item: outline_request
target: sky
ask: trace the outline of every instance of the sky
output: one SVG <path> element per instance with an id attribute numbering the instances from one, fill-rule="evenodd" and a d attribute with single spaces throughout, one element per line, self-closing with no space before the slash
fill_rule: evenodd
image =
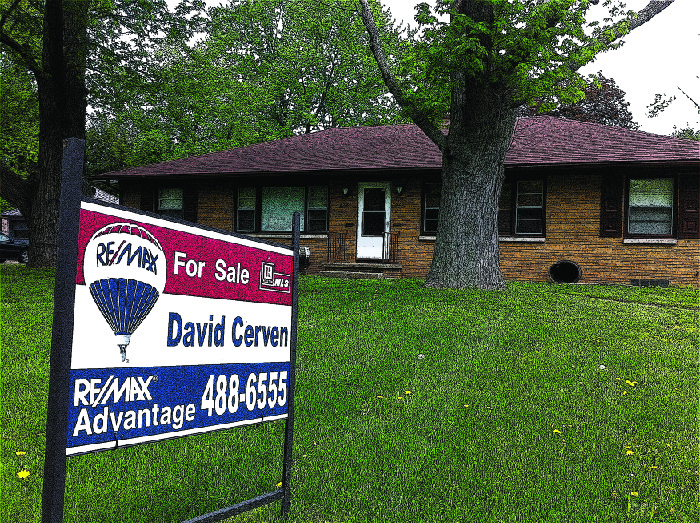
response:
<path id="1" fill-rule="evenodd" d="M 605 77 L 614 79 L 618 87 L 623 90 L 634 120 L 642 131 L 667 135 L 672 133 L 674 125 L 681 129 L 688 125 L 696 130 L 700 128 L 700 115 L 691 101 L 680 91 L 679 87 L 700 104 L 700 62 L 697 51 L 700 47 L 700 0 L 675 0 L 672 5 L 624 38 L 625 44 L 619 49 L 602 53 L 591 63 L 579 70 L 582 75 L 594 74 L 601 70 Z M 391 10 L 392 16 L 399 22 L 409 23 L 414 28 L 415 5 L 420 1 L 408 0 L 381 0 L 383 5 Z M 665 94 L 665 98 L 675 95 L 676 99 L 667 109 L 654 118 L 648 118 L 648 106 L 653 102 L 656 93 Z M 601 21 L 609 11 L 601 2 L 589 10 L 587 17 Z M 640 10 L 647 5 L 648 0 L 627 0 L 627 9 Z M 223 0 L 205 0 L 208 5 L 220 5 Z M 434 0 L 426 0 L 433 6 Z"/>

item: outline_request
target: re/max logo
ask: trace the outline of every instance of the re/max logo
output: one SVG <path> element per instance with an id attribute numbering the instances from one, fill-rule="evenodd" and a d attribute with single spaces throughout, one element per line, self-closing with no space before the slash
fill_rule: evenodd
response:
<path id="1" fill-rule="evenodd" d="M 120 387 L 119 378 L 110 375 L 105 384 L 101 387 L 102 379 L 79 379 L 75 380 L 74 389 L 74 407 L 80 404 L 95 407 L 99 404 L 106 404 L 110 397 L 115 404 L 119 402 L 123 396 L 125 402 L 140 401 L 145 401 L 153 399 L 148 388 L 155 376 L 148 376 L 145 382 L 142 376 L 134 377 L 126 377 Z"/>
<path id="2" fill-rule="evenodd" d="M 157 274 L 156 262 L 159 255 L 153 255 L 146 247 L 140 246 L 132 252 L 132 243 L 127 243 L 123 240 L 116 251 L 111 248 L 116 242 L 100 243 L 97 246 L 96 258 L 98 266 L 103 266 L 119 264 L 125 256 L 127 266 L 130 266 L 135 259 L 137 260 L 137 266 Z"/>

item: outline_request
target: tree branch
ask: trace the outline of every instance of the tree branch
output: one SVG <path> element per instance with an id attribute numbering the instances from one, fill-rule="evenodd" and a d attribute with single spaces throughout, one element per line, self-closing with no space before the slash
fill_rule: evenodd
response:
<path id="1" fill-rule="evenodd" d="M 4 12 L 0 18 L 0 43 L 4 44 L 15 51 L 25 63 L 26 67 L 37 76 L 43 75 L 44 72 L 41 66 L 35 59 L 31 52 L 31 48 L 26 44 L 23 45 L 19 43 L 5 32 L 5 25 L 8 19 L 8 17 L 18 6 L 21 0 L 15 0 L 11 6 Z"/>
<path id="2" fill-rule="evenodd" d="M 4 200 L 19 208 L 24 216 L 29 204 L 29 194 L 30 182 L 20 176 L 3 161 L 0 161 L 0 197 Z"/>
<path id="3" fill-rule="evenodd" d="M 397 103 L 407 112 L 409 116 L 414 122 L 438 147 L 442 152 L 445 142 L 445 136 L 439 128 L 433 124 L 425 113 L 421 111 L 412 103 L 407 100 L 397 80 L 390 71 L 386 58 L 382 50 L 379 39 L 379 32 L 374 20 L 367 0 L 359 0 L 361 5 L 361 11 L 362 19 L 370 39 L 370 47 L 373 53 L 383 78 L 385 84 L 389 91 L 394 97 Z"/>
<path id="4" fill-rule="evenodd" d="M 700 113 L 700 104 L 699 104 L 692 98 L 679 87 L 677 88 L 695 105 L 698 110 L 699 115 Z"/>
<path id="5" fill-rule="evenodd" d="M 26 44 L 22 45 L 4 32 L 1 26 L 0 28 L 0 43 L 4 44 L 15 51 L 25 63 L 26 67 L 37 76 L 44 76 L 44 70 L 34 58 L 32 55 L 30 47 Z"/>
<path id="6" fill-rule="evenodd" d="M 12 12 L 12 11 L 16 9 L 21 0 L 15 0 L 14 2 L 8 9 L 0 18 L 0 31 L 4 31 L 4 26 L 7 20 L 8 14 L 9 16 Z"/>
<path id="7" fill-rule="evenodd" d="M 639 27 L 650 20 L 655 16 L 672 4 L 675 0 L 651 0 L 647 6 L 637 13 L 637 17 L 630 17 L 612 27 L 613 35 L 609 36 L 604 33 L 597 37 L 594 42 L 582 47 L 581 50 L 592 48 L 596 45 L 608 46 L 613 42 L 624 36 L 624 34 L 621 29 L 625 24 L 629 24 L 627 33 Z M 586 64 L 571 63 L 567 64 L 569 69 L 575 72 Z"/>

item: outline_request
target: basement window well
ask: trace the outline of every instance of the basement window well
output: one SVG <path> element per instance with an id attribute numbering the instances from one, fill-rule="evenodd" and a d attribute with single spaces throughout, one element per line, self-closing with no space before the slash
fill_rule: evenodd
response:
<path id="1" fill-rule="evenodd" d="M 582 271 L 580 266 L 574 262 L 569 260 L 562 260 L 555 263 L 549 268 L 549 273 L 551 280 L 555 283 L 574 283 L 578 282 L 582 275 Z"/>

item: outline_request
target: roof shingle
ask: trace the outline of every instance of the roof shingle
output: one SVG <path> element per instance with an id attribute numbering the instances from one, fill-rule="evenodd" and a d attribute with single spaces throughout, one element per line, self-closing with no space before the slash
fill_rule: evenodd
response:
<path id="1" fill-rule="evenodd" d="M 415 124 L 387 126 L 334 128 L 318 132 L 192 157 L 102 174 L 106 178 L 118 176 L 152 176 L 200 174 L 286 173 L 343 170 L 441 168 L 441 152 Z M 700 142 L 680 139 L 617 127 L 547 116 L 518 118 L 512 145 L 506 156 L 505 166 L 526 165 L 570 165 L 609 162 L 700 161 Z"/>

